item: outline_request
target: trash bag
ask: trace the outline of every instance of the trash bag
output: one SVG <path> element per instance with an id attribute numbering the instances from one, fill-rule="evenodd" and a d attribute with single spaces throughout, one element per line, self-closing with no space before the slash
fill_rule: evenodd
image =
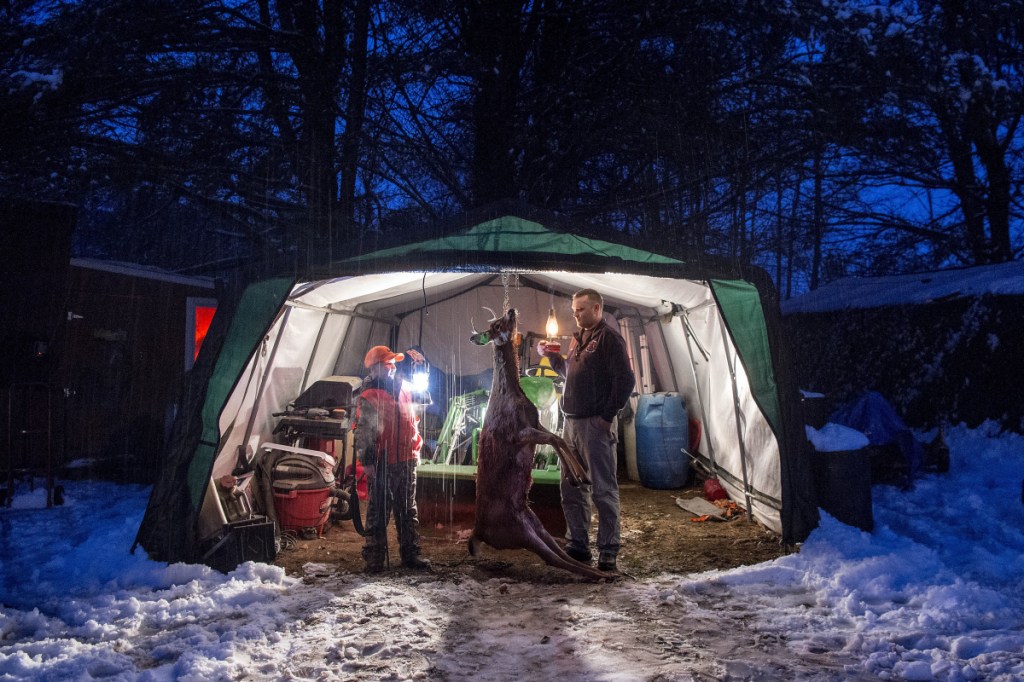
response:
<path id="1" fill-rule="evenodd" d="M 855 429 L 865 434 L 871 446 L 875 446 L 880 453 L 898 457 L 894 471 L 884 472 L 902 480 L 894 481 L 907 486 L 919 474 L 923 455 L 923 448 L 889 402 L 882 395 L 875 391 L 868 391 L 838 409 L 830 416 L 829 421 Z M 873 467 L 874 474 L 877 467 Z"/>

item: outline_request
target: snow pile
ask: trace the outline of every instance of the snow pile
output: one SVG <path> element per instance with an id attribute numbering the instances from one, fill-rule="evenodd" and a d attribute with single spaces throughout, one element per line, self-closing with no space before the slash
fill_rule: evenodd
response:
<path id="1" fill-rule="evenodd" d="M 877 485 L 873 490 L 876 531 L 867 534 L 826 517 L 797 554 L 736 570 L 605 584 L 542 585 L 505 580 L 445 582 L 430 576 L 348 574 L 332 564 L 309 564 L 304 579 L 289 577 L 278 567 L 246 563 L 226 577 L 203 566 L 158 564 L 127 552 L 147 502 L 147 489 L 103 483 L 67 483 L 65 506 L 43 510 L 43 496 L 19 491 L 13 508 L 0 511 L 0 528 L 5 545 L 0 582 L 0 679 L 343 679 L 608 680 L 716 678 L 797 679 L 1016 680 L 1024 677 L 1024 507 L 1020 499 L 1024 465 L 1024 437 L 958 427 L 945 433 L 953 455 L 950 474 L 921 477 L 910 492 Z"/>

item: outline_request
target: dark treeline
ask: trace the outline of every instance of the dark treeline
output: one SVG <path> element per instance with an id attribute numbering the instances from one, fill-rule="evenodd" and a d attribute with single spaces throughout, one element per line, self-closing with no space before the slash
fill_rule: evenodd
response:
<path id="1" fill-rule="evenodd" d="M 1024 0 L 841 1 L 779 0 L 13 0 L 0 4 L 0 192 L 72 203 L 80 207 L 76 253 L 149 263 L 184 272 L 216 272 L 245 260 L 286 256 L 298 265 L 408 238 L 458 212 L 508 199 L 561 213 L 585 231 L 616 230 L 638 245 L 666 252 L 697 249 L 764 266 L 786 295 L 846 274 L 880 274 L 951 265 L 999 262 L 1021 257 L 1024 84 Z"/>

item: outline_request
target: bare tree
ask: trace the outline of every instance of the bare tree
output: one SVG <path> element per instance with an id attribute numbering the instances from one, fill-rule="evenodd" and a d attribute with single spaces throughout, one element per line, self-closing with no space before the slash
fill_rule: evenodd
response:
<path id="1" fill-rule="evenodd" d="M 986 263 L 1010 260 L 1020 253 L 1021 244 L 1013 245 L 1012 224 L 1021 218 L 1018 202 L 1024 144 L 1019 125 L 1024 106 L 1024 4 L 1018 0 L 994 3 L 981 0 L 945 0 L 939 3 L 908 1 L 870 7 L 844 3 L 823 33 L 834 87 L 845 96 L 843 110 L 857 114 L 844 117 L 843 138 L 861 157 L 865 179 L 912 187 L 954 200 L 959 214 L 944 213 L 936 222 L 933 216 L 876 216 L 877 222 L 887 222 L 893 230 L 912 230 L 939 250 L 965 263 Z"/>

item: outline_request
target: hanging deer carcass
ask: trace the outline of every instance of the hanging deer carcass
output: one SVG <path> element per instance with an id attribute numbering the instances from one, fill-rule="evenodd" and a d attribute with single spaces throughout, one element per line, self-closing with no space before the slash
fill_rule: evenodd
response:
<path id="1" fill-rule="evenodd" d="M 516 335 L 516 311 L 513 307 L 500 317 L 491 320 L 488 331 L 474 333 L 470 340 L 477 345 L 494 344 L 494 372 L 484 422 L 479 435 L 476 487 L 476 521 L 469 545 L 470 554 L 477 556 L 481 541 L 497 549 L 527 549 L 540 556 L 546 563 L 597 580 L 615 576 L 572 559 L 550 535 L 529 505 L 527 495 L 532 482 L 535 445 L 544 444 L 553 446 L 560 459 L 564 473 L 574 485 L 589 482 L 585 462 L 563 439 L 549 431 L 540 424 L 538 410 L 525 394 L 520 384 L 517 357 L 513 341 Z"/>

